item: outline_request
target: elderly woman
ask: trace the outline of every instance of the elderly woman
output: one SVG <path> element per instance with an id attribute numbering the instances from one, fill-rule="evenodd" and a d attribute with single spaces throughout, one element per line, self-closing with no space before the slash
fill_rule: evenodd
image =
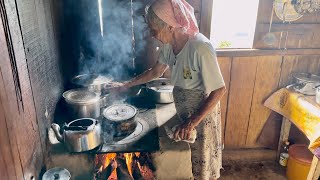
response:
<path id="1" fill-rule="evenodd" d="M 201 179 L 206 180 L 219 178 L 222 165 L 222 153 L 220 108 L 219 101 L 225 92 L 225 84 L 219 68 L 214 47 L 206 37 L 199 32 L 194 14 L 193 9 L 185 0 L 156 0 L 148 10 L 146 17 L 150 30 L 152 36 L 163 43 L 160 53 L 158 61 L 153 67 L 132 80 L 126 82 L 115 88 L 120 91 L 130 87 L 145 83 L 156 78 L 161 77 L 168 67 L 171 71 L 171 81 L 175 86 L 173 92 L 175 104 L 178 116 L 182 122 L 176 129 L 174 138 L 189 139 L 191 131 L 195 128 L 197 131 L 197 136 L 195 143 L 191 144 L 192 164 L 192 171 L 195 179 Z"/>

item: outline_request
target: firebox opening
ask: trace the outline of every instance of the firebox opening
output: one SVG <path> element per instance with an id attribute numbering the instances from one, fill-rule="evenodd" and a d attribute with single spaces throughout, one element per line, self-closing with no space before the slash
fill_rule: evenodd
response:
<path id="1" fill-rule="evenodd" d="M 97 180 L 106 180 L 127 179 L 155 179 L 154 173 L 155 169 L 153 165 L 151 160 L 150 153 L 144 152 L 132 152 L 130 153 L 117 153 L 97 154 L 95 158 L 95 171 L 94 178 Z"/>

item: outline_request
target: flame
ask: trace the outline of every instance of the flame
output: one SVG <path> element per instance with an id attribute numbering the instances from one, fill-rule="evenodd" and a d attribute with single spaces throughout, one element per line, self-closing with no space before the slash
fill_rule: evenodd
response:
<path id="1" fill-rule="evenodd" d="M 106 156 L 104 158 L 105 160 L 103 164 L 103 169 L 104 169 L 110 164 L 112 160 L 114 160 L 117 154 L 115 153 L 109 153 L 102 156 Z"/>
<path id="2" fill-rule="evenodd" d="M 132 174 L 132 167 L 133 153 L 124 153 L 124 156 L 126 160 L 126 163 L 130 176 L 133 177 Z"/>
<path id="3" fill-rule="evenodd" d="M 125 153 L 121 154 L 113 153 L 109 153 L 105 154 L 97 155 L 96 162 L 96 166 L 100 167 L 99 168 L 99 172 L 101 172 L 106 168 L 109 166 L 111 162 L 116 160 L 117 157 L 124 157 L 125 159 L 128 171 L 131 177 L 133 177 L 133 165 L 134 157 L 140 158 L 140 154 L 139 152 L 135 152 L 133 153 Z M 112 166 L 115 166 L 115 168 L 108 179 L 117 179 L 117 163 L 115 165 L 113 164 L 110 165 Z M 139 169 L 142 169 L 138 161 L 137 164 L 137 165 Z"/>

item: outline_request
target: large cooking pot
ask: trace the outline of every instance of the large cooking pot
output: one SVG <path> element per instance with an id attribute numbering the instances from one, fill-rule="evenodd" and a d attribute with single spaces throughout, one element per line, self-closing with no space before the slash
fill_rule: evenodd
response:
<path id="1" fill-rule="evenodd" d="M 166 78 L 160 78 L 156 79 L 147 83 L 145 92 L 149 98 L 153 101 L 157 103 L 171 103 L 174 101 L 173 96 L 173 90 L 174 86 L 172 85 L 171 84 L 170 80 Z"/>
<path id="2" fill-rule="evenodd" d="M 62 135 L 60 132 L 60 126 L 57 124 L 53 123 L 51 126 L 58 140 L 64 144 L 70 152 L 79 152 L 88 151 L 93 149 L 97 147 L 102 143 L 101 136 L 101 127 L 100 122 L 99 124 L 97 120 L 90 118 L 80 118 L 82 119 L 77 119 L 72 121 L 65 126 L 64 126 Z"/>
<path id="3" fill-rule="evenodd" d="M 316 93 L 315 89 L 316 87 L 316 86 L 320 85 L 320 76 L 315 75 L 310 73 L 293 73 L 292 76 L 294 80 L 295 85 L 293 87 L 295 90 L 303 94 L 308 95 L 315 95 Z"/>
<path id="4" fill-rule="evenodd" d="M 99 95 L 94 92 L 89 91 L 86 89 L 73 89 L 67 91 L 63 93 L 63 96 L 67 105 L 68 110 L 69 118 L 73 119 L 86 118 L 98 118 L 100 115 L 100 108 L 104 106 L 105 104 L 104 99 L 101 99 Z"/>
<path id="5" fill-rule="evenodd" d="M 106 123 L 107 123 L 112 127 L 113 133 L 112 133 L 114 137 L 121 137 L 129 135 L 134 132 L 135 129 L 137 125 L 137 122 L 135 118 L 137 114 L 137 110 L 134 106 L 126 104 L 115 104 L 106 108 L 103 112 L 104 119 Z"/>

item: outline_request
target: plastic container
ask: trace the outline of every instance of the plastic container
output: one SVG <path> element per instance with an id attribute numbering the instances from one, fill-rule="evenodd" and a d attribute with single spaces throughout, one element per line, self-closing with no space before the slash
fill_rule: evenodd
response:
<path id="1" fill-rule="evenodd" d="M 287 165 L 287 169 L 286 173 L 288 180 L 303 180 L 307 179 L 307 175 L 308 175 L 313 157 L 313 155 L 309 150 L 307 146 L 302 144 L 293 144 L 295 145 L 291 145 L 289 149 L 289 157 Z"/>

